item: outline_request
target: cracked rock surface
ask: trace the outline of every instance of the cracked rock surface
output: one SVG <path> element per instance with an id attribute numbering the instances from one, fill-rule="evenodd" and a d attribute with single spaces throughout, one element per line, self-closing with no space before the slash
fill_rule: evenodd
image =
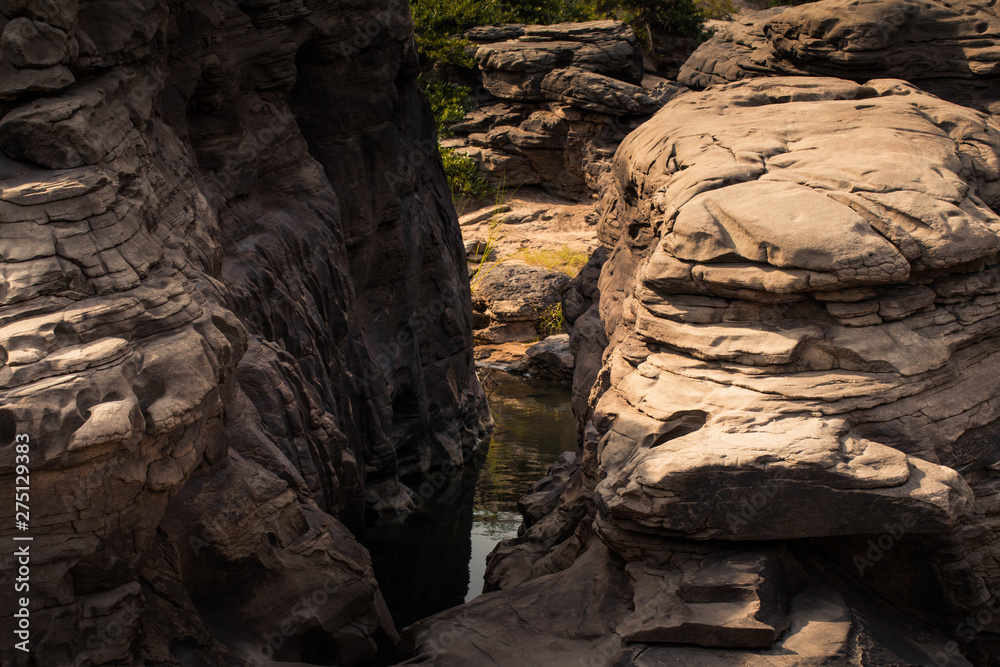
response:
<path id="1" fill-rule="evenodd" d="M 681 68 L 678 81 L 695 88 L 761 76 L 803 75 L 837 76 L 859 82 L 882 77 L 902 78 L 941 98 L 996 114 L 1000 112 L 1000 96 L 995 82 L 1000 70 L 1000 15 L 995 3 L 964 0 L 949 2 L 934 0 L 825 0 L 789 8 L 785 7 L 743 14 L 734 21 L 719 24 L 716 34 L 696 50 Z"/>
<path id="2" fill-rule="evenodd" d="M 413 664 L 530 664 L 519 652 L 527 632 L 555 664 L 813 665 L 996 664 L 997 627 L 988 623 L 969 641 L 957 642 L 964 620 L 988 606 L 1000 587 L 997 509 L 1000 334 L 1000 215 L 1000 126 L 986 114 L 941 100 L 899 80 L 854 81 L 812 77 L 754 78 L 679 95 L 623 142 L 602 191 L 600 235 L 609 256 L 597 256 L 571 285 L 564 303 L 578 364 L 573 403 L 583 435 L 580 452 L 560 460 L 520 503 L 526 521 L 518 537 L 500 544 L 489 559 L 486 584 L 493 593 L 417 624 L 406 633 L 417 649 Z M 571 601 L 538 612 L 543 600 Z"/>
<path id="3" fill-rule="evenodd" d="M 375 581 L 367 553 L 346 528 L 373 516 L 406 514 L 413 506 L 409 485 L 437 467 L 459 465 L 489 418 L 473 367 L 469 293 L 462 242 L 437 153 L 430 110 L 419 90 L 411 21 L 406 7 L 375 1 L 344 7 L 327 1 L 237 2 L 31 0 L 3 3 L 0 31 L 0 474 L 11 489 L 15 470 L 14 433 L 30 435 L 32 650 L 37 664 L 245 664 L 265 658 L 362 664 L 391 655 L 398 637 Z M 379 38 L 354 43 L 360 27 L 376 22 Z M 13 516 L 5 514 L 3 538 L 14 531 Z M 2 568 L 5 587 L 14 570 L 9 559 Z M 1 625 L 10 637 L 12 605 Z M 1 662 L 14 659 L 9 641 Z"/>

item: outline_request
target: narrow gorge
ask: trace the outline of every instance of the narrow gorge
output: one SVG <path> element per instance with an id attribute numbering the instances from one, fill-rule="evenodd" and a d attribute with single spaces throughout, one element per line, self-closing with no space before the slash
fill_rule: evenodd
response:
<path id="1" fill-rule="evenodd" d="M 397 0 L 8 0 L 0 3 L 0 480 L 0 665 L 22 666 L 171 665 L 712 666 L 1000 666 L 1000 10 L 995 0 L 830 0 L 756 10 L 741 5 L 677 67 L 652 63 L 641 36 L 622 20 L 480 26 L 466 32 L 479 81 L 474 106 L 440 138 L 426 97 L 410 5 Z M 524 467 L 539 478 L 516 504 L 524 523 L 487 556 L 463 553 L 478 475 L 491 435 L 536 441 L 547 457 Z M 588 260 L 572 277 L 506 260 L 523 237 L 557 233 L 587 245 Z M 510 387 L 496 394 L 491 345 L 531 345 L 551 312 L 560 330 L 503 368 L 572 383 L 554 397 Z M 510 199 L 458 216 L 438 140 L 447 155 L 463 155 Z M 484 594 L 438 591 L 435 564 L 454 572 L 472 557 Z M 441 502 L 464 526 L 458 535 L 417 522 Z M 553 409 L 532 414 L 499 403 L 512 395 Z M 467 242 L 505 223 L 506 243 Z M 411 561 L 393 585 L 382 563 Z"/>

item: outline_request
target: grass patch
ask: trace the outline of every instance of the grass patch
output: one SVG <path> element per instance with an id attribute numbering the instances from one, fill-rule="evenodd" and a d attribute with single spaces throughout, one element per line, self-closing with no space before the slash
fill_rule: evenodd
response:
<path id="1" fill-rule="evenodd" d="M 505 260 L 505 258 L 490 262 L 488 258 L 496 248 L 500 241 L 505 237 L 504 224 L 502 214 L 495 211 L 491 217 L 489 223 L 487 237 L 484 242 L 485 248 L 470 280 L 471 291 L 475 292 L 489 273 Z M 501 188 L 496 195 L 497 211 L 504 198 L 504 190 Z"/>
<path id="2" fill-rule="evenodd" d="M 562 272 L 574 278 L 589 260 L 591 254 L 584 249 L 574 248 L 565 246 L 555 249 L 522 249 L 516 255 L 519 259 L 530 265 L 542 267 L 552 271 Z"/>
<path id="3" fill-rule="evenodd" d="M 561 303 L 558 303 L 543 311 L 536 325 L 536 329 L 541 339 L 554 335 L 565 333 L 566 329 L 566 323 Z"/>

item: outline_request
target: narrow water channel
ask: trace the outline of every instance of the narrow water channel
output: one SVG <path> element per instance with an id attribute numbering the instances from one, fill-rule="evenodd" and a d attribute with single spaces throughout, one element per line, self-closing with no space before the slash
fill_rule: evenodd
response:
<path id="1" fill-rule="evenodd" d="M 490 378 L 496 382 L 490 393 L 490 404 L 496 426 L 488 443 L 482 443 L 477 457 L 461 479 L 401 524 L 374 526 L 359 536 L 372 555 L 375 573 L 397 626 L 401 629 L 420 619 L 469 600 L 482 593 L 485 559 L 498 541 L 515 536 L 521 520 L 516 508 L 517 501 L 564 451 L 576 450 L 577 440 L 568 387 L 494 372 Z"/>

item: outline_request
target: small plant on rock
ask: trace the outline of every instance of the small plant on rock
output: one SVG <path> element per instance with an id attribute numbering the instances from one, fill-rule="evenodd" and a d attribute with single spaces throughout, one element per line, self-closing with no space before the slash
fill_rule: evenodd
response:
<path id="1" fill-rule="evenodd" d="M 471 279 L 471 288 L 474 293 L 488 274 L 506 259 L 504 258 L 491 262 L 487 260 L 494 251 L 499 243 L 505 237 L 503 217 L 501 213 L 495 212 L 489 222 L 487 237 L 482 248 L 480 258 Z M 497 212 L 499 208 L 502 197 L 497 195 Z"/>
<path id="2" fill-rule="evenodd" d="M 430 103 L 439 137 L 447 137 L 452 135 L 450 127 L 464 118 L 470 106 L 471 88 L 447 82 L 428 80 L 421 74 L 418 78 L 419 84 L 427 96 Z"/>
<path id="3" fill-rule="evenodd" d="M 536 325 L 536 329 L 542 338 L 563 333 L 566 331 L 566 323 L 561 303 L 557 303 L 543 311 Z"/>

